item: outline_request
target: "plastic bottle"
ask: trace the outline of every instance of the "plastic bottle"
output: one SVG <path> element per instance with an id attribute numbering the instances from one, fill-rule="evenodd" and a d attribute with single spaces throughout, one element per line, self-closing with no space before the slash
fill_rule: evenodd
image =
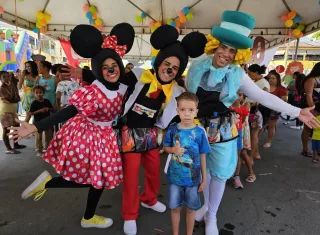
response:
<path id="1" fill-rule="evenodd" d="M 218 129 L 218 127 L 220 119 L 217 112 L 215 112 L 213 113 L 213 117 L 214 118 L 210 119 L 208 130 L 208 137 L 209 143 L 215 143 L 220 141 L 220 135 Z"/>

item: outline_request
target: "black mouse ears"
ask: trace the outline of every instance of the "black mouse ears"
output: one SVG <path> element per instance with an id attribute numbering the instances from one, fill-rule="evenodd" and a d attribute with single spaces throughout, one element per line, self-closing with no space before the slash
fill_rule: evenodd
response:
<path id="1" fill-rule="evenodd" d="M 102 50 L 102 46 L 104 39 L 100 31 L 94 27 L 90 25 L 77 25 L 72 31 L 70 35 L 70 42 L 73 49 L 76 53 L 85 58 L 91 58 L 98 54 Z M 110 33 L 110 36 L 117 36 L 117 46 L 123 46 L 125 45 L 127 49 L 125 53 L 127 53 L 131 50 L 135 37 L 135 33 L 134 29 L 130 24 L 126 23 L 120 23 L 113 27 Z"/>
<path id="2" fill-rule="evenodd" d="M 174 43 L 178 40 L 179 34 L 177 30 L 173 27 L 169 25 L 163 25 L 157 29 L 153 32 L 150 38 L 150 41 L 152 45 L 155 49 L 160 50 L 165 48 L 170 45 Z M 207 40 L 204 34 L 197 32 L 191 32 L 185 36 L 181 42 L 187 53 L 191 58 L 195 58 L 198 57 L 204 53 L 205 46 L 207 42 Z"/>

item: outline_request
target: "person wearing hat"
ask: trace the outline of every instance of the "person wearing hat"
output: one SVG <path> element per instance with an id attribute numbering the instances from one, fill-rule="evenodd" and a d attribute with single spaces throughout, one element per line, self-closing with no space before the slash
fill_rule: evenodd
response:
<path id="1" fill-rule="evenodd" d="M 166 210 L 166 206 L 157 200 L 160 186 L 160 159 L 159 150 L 157 142 L 157 127 L 165 129 L 176 115 L 177 102 L 175 98 L 181 94 L 184 89 L 177 85 L 175 80 L 181 76 L 187 66 L 189 56 L 194 58 L 200 56 L 206 43 L 206 39 L 203 34 L 196 32 L 190 33 L 183 38 L 182 42 L 178 41 L 179 33 L 174 27 L 167 25 L 162 25 L 151 35 L 150 42 L 155 49 L 160 50 L 154 62 L 154 72 L 144 70 L 136 67 L 126 74 L 124 83 L 128 86 L 128 97 L 124 107 L 122 118 L 118 121 L 123 124 L 120 129 L 121 135 L 121 142 L 120 146 L 123 154 L 123 163 L 124 177 L 122 199 L 122 215 L 124 219 L 124 233 L 127 235 L 133 235 L 137 234 L 137 230 L 136 219 L 138 218 L 140 201 L 142 206 L 161 213 Z M 144 192 L 139 196 L 139 173 L 141 162 L 145 170 L 144 175 L 145 179 Z"/>
<path id="2" fill-rule="evenodd" d="M 127 87 L 119 83 L 119 79 L 125 75 L 124 66 L 121 59 L 131 48 L 134 42 L 135 34 L 133 27 L 125 22 L 115 26 L 111 31 L 110 35 L 103 39 L 101 32 L 91 25 L 79 25 L 74 28 L 70 36 L 71 45 L 76 52 L 83 57 L 92 59 L 93 74 L 96 78 L 92 85 L 84 87 L 74 92 L 69 101 L 70 105 L 51 116 L 33 125 L 26 122 L 19 122 L 22 126 L 15 128 L 11 128 L 13 138 L 21 139 L 35 132 L 40 132 L 57 123 L 68 121 L 59 131 L 50 144 L 46 152 L 42 157 L 45 161 L 52 165 L 60 177 L 52 178 L 48 171 L 44 171 L 22 194 L 22 198 L 27 199 L 35 194 L 35 200 L 39 200 L 49 188 L 89 188 L 86 210 L 80 224 L 84 228 L 109 228 L 113 223 L 112 219 L 95 215 L 96 208 L 104 189 L 115 189 L 123 180 L 122 160 L 117 143 L 117 137 L 112 128 L 113 121 L 121 114 L 121 108 Z"/>
<path id="3" fill-rule="evenodd" d="M 205 200 L 205 204 L 201 209 L 197 211 L 196 220 L 200 221 L 205 219 L 206 225 L 206 235 L 218 235 L 219 233 L 217 226 L 216 216 L 225 188 L 226 180 L 230 178 L 235 171 L 237 163 L 237 134 L 233 129 L 234 124 L 233 115 L 228 109 L 238 97 L 236 92 L 240 91 L 250 98 L 273 110 L 286 113 L 288 115 L 297 117 L 307 125 L 311 127 L 318 127 L 320 124 L 310 112 L 311 108 L 301 110 L 288 104 L 277 97 L 262 90 L 254 84 L 241 67 L 237 66 L 244 63 L 250 59 L 253 41 L 249 36 L 251 31 L 255 25 L 255 20 L 253 16 L 239 11 L 225 11 L 222 16 L 222 22 L 220 26 L 214 27 L 210 35 L 206 36 L 208 41 L 205 48 L 206 54 L 193 61 L 188 71 L 186 82 L 186 86 L 189 91 L 195 93 L 199 99 L 198 115 L 199 123 L 203 125 L 207 130 L 208 138 L 211 145 L 211 151 L 207 156 L 207 185 L 204 192 Z"/>

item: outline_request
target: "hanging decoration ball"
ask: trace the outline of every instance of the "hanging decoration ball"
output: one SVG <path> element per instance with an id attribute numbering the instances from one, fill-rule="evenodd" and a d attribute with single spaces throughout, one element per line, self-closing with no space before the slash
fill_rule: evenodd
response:
<path id="1" fill-rule="evenodd" d="M 182 10 L 183 14 L 186 15 L 189 13 L 190 9 L 188 7 L 184 7 Z"/>
<path id="2" fill-rule="evenodd" d="M 161 22 L 157 21 L 159 22 L 156 22 L 154 26 L 157 28 L 161 26 Z"/>
<path id="3" fill-rule="evenodd" d="M 171 26 L 176 27 L 176 24 L 173 20 L 170 24 Z"/>
<path id="4" fill-rule="evenodd" d="M 95 23 L 97 26 L 101 26 L 102 24 L 102 19 L 101 18 L 97 18 L 95 21 Z"/>
<path id="5" fill-rule="evenodd" d="M 177 19 L 175 20 L 177 27 L 180 27 L 181 24 L 179 19 Z"/>
<path id="6" fill-rule="evenodd" d="M 180 21 L 182 24 L 186 23 L 187 20 L 185 15 L 181 16 L 180 17 Z"/>
<path id="7" fill-rule="evenodd" d="M 90 5 L 89 4 L 85 4 L 84 6 L 83 4 L 83 10 L 85 13 L 89 11 L 90 7 Z"/>
<path id="8" fill-rule="evenodd" d="M 297 28 L 298 29 L 301 31 L 304 31 L 305 27 L 305 25 L 301 24 L 299 24 Z"/>
<path id="9" fill-rule="evenodd" d="M 180 34 L 180 29 L 177 25 L 176 28 L 179 34 Z"/>
<path id="10" fill-rule="evenodd" d="M 157 28 L 158 27 L 155 26 L 151 27 L 151 32 L 154 32 Z"/>
<path id="11" fill-rule="evenodd" d="M 91 13 L 95 13 L 97 10 L 97 8 L 93 5 L 91 5 L 89 9 L 89 10 Z"/>
<path id="12" fill-rule="evenodd" d="M 301 31 L 300 34 L 298 37 L 298 38 L 302 38 L 304 35 Z"/>
<path id="13" fill-rule="evenodd" d="M 192 13 L 188 13 L 186 16 L 186 19 L 190 21 L 193 19 L 193 14 Z"/>
<path id="14" fill-rule="evenodd" d="M 152 21 L 149 23 L 149 27 L 152 28 L 155 24 L 157 22 Z"/>
<path id="15" fill-rule="evenodd" d="M 96 17 L 98 17 L 96 12 L 95 12 L 93 13 L 92 14 L 92 19 L 94 19 L 94 20 L 98 18 Z"/>
<path id="16" fill-rule="evenodd" d="M 285 67 L 283 65 L 280 65 L 276 66 L 276 71 L 279 73 L 283 73 L 285 71 Z"/>
<path id="17" fill-rule="evenodd" d="M 178 13 L 179 18 L 180 17 L 184 15 L 183 11 L 181 9 Z"/>
<path id="18" fill-rule="evenodd" d="M 89 21 L 92 26 L 95 22 L 95 20 L 94 19 L 90 19 Z"/>
<path id="19" fill-rule="evenodd" d="M 141 13 L 141 18 L 143 18 L 143 19 L 147 17 L 147 14 L 144 12 Z"/>
<path id="20" fill-rule="evenodd" d="M 153 66 L 155 61 L 156 57 L 152 57 L 151 62 L 152 67 Z"/>
<path id="21" fill-rule="evenodd" d="M 4 13 L 4 9 L 1 5 L 0 7 L 0 14 L 3 14 Z"/>
<path id="22" fill-rule="evenodd" d="M 19 2 L 23 2 L 25 0 L 19 0 Z"/>
<path id="23" fill-rule="evenodd" d="M 45 21 L 47 21 L 47 22 L 51 20 L 51 15 L 47 13 L 43 15 L 45 16 L 44 17 Z"/>
<path id="24" fill-rule="evenodd" d="M 88 20 L 92 19 L 92 13 L 91 12 L 87 12 L 86 15 L 87 19 L 90 19 Z"/>
<path id="25" fill-rule="evenodd" d="M 300 35 L 301 31 L 299 29 L 295 29 L 292 31 L 292 35 L 296 37 L 298 37 Z"/>
<path id="26" fill-rule="evenodd" d="M 35 33 L 39 33 L 39 28 L 35 27 L 34 29 L 33 27 L 33 32 Z"/>
<path id="27" fill-rule="evenodd" d="M 99 27 L 98 25 L 98 30 L 101 31 L 103 31 L 103 26 L 101 24 Z"/>
<path id="28" fill-rule="evenodd" d="M 173 21 L 174 20 L 171 19 L 167 20 L 167 24 L 170 25 Z"/>
<path id="29" fill-rule="evenodd" d="M 136 22 L 141 23 L 143 19 L 142 18 L 140 15 L 138 16 L 136 16 Z"/>
<path id="30" fill-rule="evenodd" d="M 38 14 L 36 15 L 38 19 L 43 19 L 44 17 L 44 13 L 40 11 L 36 13 Z"/>
<path id="31" fill-rule="evenodd" d="M 47 23 L 45 19 L 42 19 L 42 21 L 41 19 L 39 23 L 43 26 L 45 26 Z"/>
<path id="32" fill-rule="evenodd" d="M 296 23 L 300 23 L 301 19 L 301 16 L 300 15 L 296 15 L 296 17 L 294 17 L 293 22 Z"/>
<path id="33" fill-rule="evenodd" d="M 293 21 L 292 20 L 288 20 L 285 22 L 285 26 L 289 28 L 293 25 Z"/>
<path id="34" fill-rule="evenodd" d="M 285 22 L 288 20 L 288 15 L 283 15 L 282 17 L 281 15 L 281 19 L 284 23 Z"/>
<path id="35" fill-rule="evenodd" d="M 289 19 L 291 20 L 295 18 L 297 14 L 296 11 L 291 11 L 290 13 L 289 11 L 288 18 Z"/>
<path id="36" fill-rule="evenodd" d="M 38 29 L 42 28 L 42 26 L 40 22 L 37 22 L 36 24 L 36 28 L 40 28 Z"/>

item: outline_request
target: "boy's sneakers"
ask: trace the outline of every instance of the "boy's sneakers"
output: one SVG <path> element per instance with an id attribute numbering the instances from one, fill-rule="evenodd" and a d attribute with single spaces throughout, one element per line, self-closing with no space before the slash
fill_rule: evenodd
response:
<path id="1" fill-rule="evenodd" d="M 48 171 L 44 171 L 41 175 L 39 175 L 35 181 L 23 191 L 21 198 L 26 199 L 35 194 L 36 194 L 34 200 L 36 201 L 40 200 L 46 191 L 45 184 L 52 179 L 52 177 L 49 173 Z"/>
<path id="2" fill-rule="evenodd" d="M 94 215 L 91 219 L 85 220 L 87 219 L 82 218 L 81 223 L 81 227 L 84 228 L 107 228 L 113 225 L 113 220 L 109 218 L 107 218 L 100 216 Z"/>
<path id="3" fill-rule="evenodd" d="M 234 188 L 239 189 L 243 189 L 244 188 L 243 184 L 242 184 L 239 176 L 234 176 L 232 182 L 233 180 Z"/>

